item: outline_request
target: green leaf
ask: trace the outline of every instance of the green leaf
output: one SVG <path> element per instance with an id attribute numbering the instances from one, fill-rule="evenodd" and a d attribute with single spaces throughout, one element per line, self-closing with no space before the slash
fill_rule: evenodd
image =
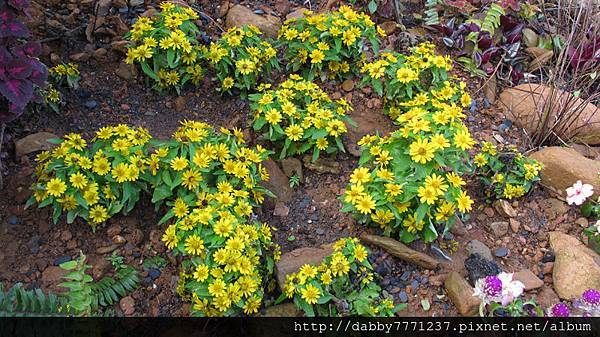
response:
<path id="1" fill-rule="evenodd" d="M 154 191 L 152 199 L 152 203 L 156 203 L 157 202 L 165 199 L 171 196 L 172 194 L 170 188 L 165 185 L 160 185 L 159 187 L 158 185 Z"/>
<path id="2" fill-rule="evenodd" d="M 375 0 L 371 0 L 368 5 L 369 12 L 372 14 L 376 11 L 378 6 Z"/>
<path id="3" fill-rule="evenodd" d="M 156 73 L 152 70 L 150 69 L 149 65 L 145 62 L 141 62 L 141 66 L 144 73 L 156 81 L 160 81 L 160 79 Z"/>

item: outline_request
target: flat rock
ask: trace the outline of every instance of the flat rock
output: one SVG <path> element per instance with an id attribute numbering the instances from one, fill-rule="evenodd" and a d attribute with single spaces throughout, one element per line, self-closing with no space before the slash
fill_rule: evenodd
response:
<path id="1" fill-rule="evenodd" d="M 281 26 L 281 22 L 279 18 L 271 15 L 260 15 L 255 13 L 250 9 L 241 5 L 232 6 L 227 13 L 226 20 L 226 28 L 237 27 L 241 27 L 244 25 L 253 25 L 260 29 L 266 37 L 276 38 L 278 31 Z"/>
<path id="2" fill-rule="evenodd" d="M 292 303 L 283 303 L 278 305 L 277 305 L 266 308 L 264 314 L 260 316 L 267 317 L 303 317 L 303 312 L 299 309 Z"/>
<path id="3" fill-rule="evenodd" d="M 523 283 L 526 291 L 534 289 L 541 288 L 544 284 L 543 280 L 539 279 L 533 272 L 528 269 L 523 269 L 513 274 L 513 280 L 519 281 Z"/>
<path id="4" fill-rule="evenodd" d="M 576 238 L 566 234 L 558 232 L 550 232 L 549 237 L 550 245 L 554 252 L 555 258 L 553 269 L 553 282 L 554 288 L 559 297 L 566 300 L 570 300 L 581 296 L 582 292 L 591 288 L 600 289 L 600 256 L 586 246 Z"/>
<path id="5" fill-rule="evenodd" d="M 287 177 L 291 177 L 295 175 L 297 175 L 301 183 L 303 181 L 303 177 L 302 162 L 298 159 L 293 157 L 289 157 L 282 160 L 281 159 L 281 164 L 283 172 L 284 172 Z"/>
<path id="6" fill-rule="evenodd" d="M 480 303 L 480 299 L 473 296 L 474 290 L 464 277 L 454 271 L 449 274 L 444 283 L 445 289 L 449 297 L 456 307 L 461 316 L 475 316 L 478 314 L 478 310 Z"/>
<path id="7" fill-rule="evenodd" d="M 275 207 L 273 213 L 274 216 L 284 217 L 288 216 L 290 210 L 288 206 L 281 202 L 277 202 L 275 205 Z"/>
<path id="8" fill-rule="evenodd" d="M 516 210 L 512 207 L 508 201 L 503 199 L 500 199 L 493 203 L 496 210 L 497 212 L 506 217 L 513 218 L 517 216 L 517 214 Z"/>
<path id="9" fill-rule="evenodd" d="M 600 109 L 592 103 L 585 104 L 583 100 L 579 98 L 572 98 L 570 93 L 559 90 L 553 90 L 547 86 L 539 84 L 529 84 L 525 83 L 512 88 L 505 89 L 500 95 L 500 105 L 508 118 L 514 121 L 516 125 L 525 129 L 531 134 L 535 133 L 541 122 L 539 118 L 547 103 L 551 103 L 552 107 L 550 111 L 550 120 L 553 120 L 559 112 L 568 109 L 573 110 L 580 106 L 584 109 L 574 123 L 569 127 L 557 133 L 561 139 L 569 139 L 574 138 L 577 142 L 589 144 L 593 145 L 600 144 Z"/>
<path id="10" fill-rule="evenodd" d="M 55 145 L 49 142 L 48 143 L 48 139 L 59 138 L 59 137 L 52 133 L 46 132 L 37 132 L 39 133 L 32 134 L 20 139 L 15 142 L 15 153 L 17 158 L 21 157 L 28 154 L 39 151 L 43 151 L 52 149 Z"/>
<path id="11" fill-rule="evenodd" d="M 490 248 L 488 247 L 482 242 L 478 240 L 471 240 L 467 245 L 467 251 L 471 254 L 478 254 L 485 259 L 491 261 L 493 261 L 493 257 Z"/>
<path id="12" fill-rule="evenodd" d="M 290 201 L 292 196 L 293 192 L 289 185 L 289 181 L 288 178 L 274 161 L 269 159 L 262 163 L 269 175 L 269 180 L 261 183 L 262 185 L 274 194 L 277 198 L 277 200 L 285 203 Z"/>
<path id="13" fill-rule="evenodd" d="M 561 147 L 547 147 L 530 155 L 530 158 L 535 159 L 542 163 L 545 167 L 540 171 L 541 183 L 551 188 L 561 195 L 565 195 L 565 189 L 571 186 L 578 180 L 594 186 L 594 190 L 600 191 L 600 180 L 597 173 L 600 172 L 600 161 L 592 160 L 583 156 L 573 149 Z"/>
<path id="14" fill-rule="evenodd" d="M 315 162 L 312 162 L 312 157 L 307 155 L 303 157 L 304 166 L 308 169 L 314 171 L 318 173 L 326 173 L 339 174 L 341 166 L 339 162 L 322 156 L 318 158 Z"/>
<path id="15" fill-rule="evenodd" d="M 135 303 L 134 299 L 130 296 L 128 296 L 123 298 L 119 301 L 119 305 L 125 316 L 131 316 L 135 311 Z"/>
<path id="16" fill-rule="evenodd" d="M 285 18 L 287 22 L 287 20 L 297 19 L 301 18 L 305 16 L 304 14 L 306 10 L 308 9 L 301 7 L 292 11 L 288 14 L 287 14 Z"/>
<path id="17" fill-rule="evenodd" d="M 486 224 L 488 229 L 491 234 L 492 234 L 497 238 L 499 238 L 506 235 L 508 232 L 509 227 L 509 223 L 505 221 L 500 221 L 498 222 L 494 222 Z"/>
<path id="18" fill-rule="evenodd" d="M 276 264 L 276 276 L 280 289 L 283 289 L 285 284 L 286 276 L 290 274 L 295 273 L 305 264 L 319 265 L 325 257 L 331 254 L 333 250 L 331 245 L 325 245 L 321 247 L 304 247 L 289 252 L 282 255 L 280 259 Z"/>
<path id="19" fill-rule="evenodd" d="M 67 290 L 57 285 L 62 282 L 62 277 L 69 272 L 57 266 L 49 266 L 43 271 L 42 276 L 42 283 L 45 288 L 50 289 L 54 291 L 61 292 Z"/>

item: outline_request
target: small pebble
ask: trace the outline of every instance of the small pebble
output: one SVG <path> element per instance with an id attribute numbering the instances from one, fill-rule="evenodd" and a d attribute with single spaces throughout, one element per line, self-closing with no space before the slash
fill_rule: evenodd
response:
<path id="1" fill-rule="evenodd" d="M 13 215 L 8 218 L 8 223 L 11 225 L 17 225 L 19 221 L 19 219 L 15 216 Z"/>
<path id="2" fill-rule="evenodd" d="M 98 102 L 94 100 L 89 100 L 85 102 L 85 107 L 91 110 L 96 108 L 98 106 Z"/>
<path id="3" fill-rule="evenodd" d="M 409 278 L 411 274 L 411 272 L 409 271 L 405 271 L 400 277 L 401 280 L 406 282 L 406 280 L 407 282 Z"/>
<path id="4" fill-rule="evenodd" d="M 151 269 L 149 269 L 148 272 L 149 277 L 153 280 L 157 279 L 161 274 L 160 270 L 153 268 Z"/>
<path id="5" fill-rule="evenodd" d="M 400 302 L 404 303 L 408 302 L 408 296 L 406 292 L 405 291 L 401 291 L 398 296 L 398 297 L 400 301 Z"/>
<path id="6" fill-rule="evenodd" d="M 318 227 L 315 231 L 317 235 L 323 235 L 325 232 L 323 229 L 319 228 Z"/>
<path id="7" fill-rule="evenodd" d="M 494 253 L 494 256 L 499 257 L 506 257 L 508 254 L 508 248 L 504 247 L 500 247 L 500 248 L 495 249 L 493 253 Z"/>

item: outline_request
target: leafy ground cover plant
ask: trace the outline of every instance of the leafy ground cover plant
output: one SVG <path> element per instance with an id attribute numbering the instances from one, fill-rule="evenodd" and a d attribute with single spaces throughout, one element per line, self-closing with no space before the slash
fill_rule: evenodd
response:
<path id="1" fill-rule="evenodd" d="M 352 108 L 348 102 L 342 99 L 334 101 L 317 85 L 309 81 L 303 80 L 299 75 L 291 75 L 289 79 L 280 84 L 277 89 L 264 91 L 248 96 L 251 102 L 250 106 L 254 113 L 253 126 L 254 130 L 262 132 L 265 139 L 271 141 L 278 150 L 280 159 L 285 157 L 312 151 L 312 160 L 316 161 L 322 152 L 330 154 L 339 151 L 345 152 L 341 139 L 347 131 L 346 123 L 355 125 L 347 115 Z"/>
<path id="2" fill-rule="evenodd" d="M 231 93 L 233 88 L 241 90 L 243 94 L 254 89 L 256 84 L 259 80 L 268 78 L 272 70 L 279 69 L 279 64 L 276 50 L 268 40 L 263 38 L 260 30 L 256 27 L 252 25 L 246 25 L 242 27 L 232 27 L 217 41 L 212 43 L 208 48 L 203 47 L 203 56 L 214 70 L 221 85 L 219 89 L 222 92 Z"/>
<path id="3" fill-rule="evenodd" d="M 0 93 L 3 98 L 0 102 L 0 123 L 7 123 L 17 118 L 23 113 L 26 106 L 32 101 L 40 101 L 41 97 L 37 91 L 45 85 L 48 73 L 44 64 L 39 61 L 37 57 L 41 51 L 41 44 L 32 42 L 22 43 L 18 39 L 28 38 L 30 34 L 26 26 L 19 20 L 20 16 L 26 15 L 25 10 L 29 5 L 29 1 L 14 1 L 0 0 L 0 37 Z"/>
<path id="4" fill-rule="evenodd" d="M 341 6 L 339 10 L 321 14 L 315 14 L 309 11 L 306 17 L 287 20 L 278 34 L 279 45 L 285 47 L 284 58 L 288 70 L 295 71 L 301 71 L 303 76 L 310 80 L 319 77 L 323 80 L 328 77 L 335 78 L 343 78 L 351 74 L 356 74 L 357 65 L 363 60 L 365 51 L 369 45 L 376 53 L 379 48 L 378 34 L 385 35 L 384 31 L 377 27 L 366 13 L 358 13 L 348 6 Z"/>
<path id="5" fill-rule="evenodd" d="M 131 31 L 126 34 L 126 38 L 131 42 L 127 53 L 126 64 L 139 63 L 144 73 L 154 81 L 153 87 L 159 91 L 163 91 L 169 88 L 173 88 L 179 93 L 182 87 L 188 82 L 196 85 L 203 77 L 203 69 L 201 65 L 200 49 L 197 37 L 201 32 L 194 22 L 199 16 L 189 7 L 178 6 L 170 2 L 164 2 L 160 5 L 161 11 L 151 18 L 141 17 L 134 23 Z"/>
<path id="6" fill-rule="evenodd" d="M 69 63 L 65 64 L 64 63 L 55 66 L 49 69 L 49 73 L 55 81 L 57 86 L 61 86 L 65 81 L 69 88 L 77 89 L 79 85 L 78 84 L 80 77 L 80 73 L 78 65 L 73 63 Z"/>
<path id="7" fill-rule="evenodd" d="M 412 49 L 411 55 L 405 55 L 395 52 L 381 52 L 376 59 L 363 65 L 361 69 L 363 77 L 360 85 L 370 85 L 378 95 L 385 99 L 385 111 L 394 121 L 404 111 L 413 107 L 424 105 L 430 96 L 437 101 L 459 102 L 465 107 L 470 105 L 471 99 L 468 93 L 454 89 L 449 81 L 448 71 L 452 70 L 452 60 L 447 56 L 435 55 L 434 50 L 435 46 L 430 43 L 423 43 Z M 463 83 L 460 89 L 464 89 Z"/>
<path id="8" fill-rule="evenodd" d="M 244 146 L 241 133 L 225 131 L 218 135 L 206 123 L 189 121 L 176 131 L 173 138 L 177 141 L 162 148 L 168 154 L 160 159 L 156 181 L 152 182 L 156 188 L 153 200 L 162 197 L 176 198 L 171 209 L 161 221 L 166 221 L 172 217 L 176 219 L 166 230 L 162 239 L 170 250 L 185 258 L 178 288 L 178 293 L 192 302 L 192 314 L 202 316 L 226 316 L 256 313 L 261 305 L 267 275 L 273 272 L 274 261 L 273 252 L 277 248 L 271 239 L 271 227 L 251 220 L 253 208 L 262 202 L 266 191 L 258 183 L 269 178 L 261 163 L 270 153 L 262 148 L 252 149 Z M 168 195 L 172 189 L 175 195 Z"/>
<path id="9" fill-rule="evenodd" d="M 32 187 L 34 193 L 27 203 L 27 207 L 37 203 L 39 207 L 53 206 L 53 222 L 57 222 L 61 215 L 66 213 L 68 223 L 72 222 L 79 216 L 95 226 L 105 221 L 114 214 L 121 212 L 127 213 L 133 208 L 139 199 L 141 191 L 147 189 L 146 180 L 142 177 L 148 174 L 148 146 L 151 136 L 146 129 L 140 128 L 135 129 L 122 124 L 120 125 L 103 127 L 98 131 L 91 145 L 78 134 L 68 134 L 62 139 L 53 140 L 59 145 L 53 150 L 40 153 L 37 158 L 38 165 L 35 173 L 37 180 Z"/>
<path id="10" fill-rule="evenodd" d="M 433 55 L 433 45 L 425 44 L 417 47 L 410 56 L 387 54 L 381 59 L 392 64 L 377 64 L 380 60 L 365 66 L 367 83 L 381 83 L 376 90 L 387 98 L 388 114 L 402 127 L 386 137 L 366 135 L 359 143 L 363 148 L 358 167 L 351 176 L 350 182 L 342 199 L 344 205 L 341 211 L 350 212 L 362 223 L 374 224 L 382 228 L 386 235 L 396 234 L 403 242 L 410 242 L 420 237 L 429 242 L 437 238 L 439 230 L 447 231 L 455 221 L 455 212 L 465 213 L 471 210 L 473 202 L 462 187 L 467 183 L 460 177 L 470 171 L 467 152 L 475 143 L 463 121 L 465 117 L 463 109 L 471 104 L 471 98 L 464 90 L 465 84 L 445 79 L 447 59 Z M 438 59 L 440 66 L 433 64 Z"/>
<path id="11" fill-rule="evenodd" d="M 318 266 L 307 264 L 303 265 L 298 272 L 287 276 L 284 292 L 278 301 L 282 301 L 286 298 L 293 299 L 294 304 L 308 316 L 349 316 L 391 317 L 407 305 L 394 305 L 393 300 L 381 294 L 381 289 L 374 281 L 374 275 L 372 267 L 367 258 L 369 253 L 366 247 L 362 245 L 357 238 L 344 238 L 337 241 L 333 246 L 334 250 L 332 254 L 324 259 L 322 263 Z"/>
<path id="12" fill-rule="evenodd" d="M 496 146 L 489 142 L 483 142 L 479 153 L 474 156 L 473 161 L 476 168 L 476 174 L 486 187 L 486 193 L 488 197 L 493 197 L 497 199 L 511 199 L 521 197 L 530 191 L 536 182 L 540 180 L 539 173 L 542 168 L 542 164 L 535 160 L 523 156 L 515 147 L 510 147 L 499 152 Z"/>

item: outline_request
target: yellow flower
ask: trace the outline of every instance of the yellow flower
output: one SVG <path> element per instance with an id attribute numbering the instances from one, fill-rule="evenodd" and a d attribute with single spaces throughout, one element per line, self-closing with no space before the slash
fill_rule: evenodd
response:
<path id="1" fill-rule="evenodd" d="M 233 78 L 229 77 L 227 77 L 223 80 L 222 85 L 222 87 L 225 89 L 229 89 L 234 86 L 234 82 Z"/>
<path id="2" fill-rule="evenodd" d="M 396 72 L 396 77 L 399 82 L 404 83 L 408 83 L 410 82 L 418 79 L 418 74 L 413 70 L 407 67 L 399 68 Z"/>
<path id="3" fill-rule="evenodd" d="M 326 138 L 318 138 L 316 141 L 316 147 L 320 150 L 326 150 L 328 146 L 328 142 Z"/>
<path id="4" fill-rule="evenodd" d="M 412 142 L 409 147 L 409 153 L 412 160 L 418 163 L 425 164 L 433 159 L 435 151 L 435 145 L 429 143 L 427 139 L 419 139 L 419 140 Z"/>
<path id="5" fill-rule="evenodd" d="M 105 207 L 101 205 L 94 205 L 90 210 L 89 214 L 89 218 L 95 223 L 101 223 L 107 220 L 108 219 L 108 215 L 107 211 Z"/>
<path id="6" fill-rule="evenodd" d="M 436 194 L 437 195 L 441 195 L 447 190 L 448 186 L 444 183 L 444 179 L 443 177 L 436 174 L 437 173 L 432 173 L 430 176 L 426 177 L 425 183 L 425 187 L 432 188 Z"/>
<path id="7" fill-rule="evenodd" d="M 465 191 L 461 191 L 457 199 L 456 200 L 459 211 L 463 213 L 469 212 L 472 208 L 473 200 L 469 197 Z"/>
<path id="8" fill-rule="evenodd" d="M 422 203 L 426 203 L 430 205 L 434 204 L 438 197 L 438 195 L 434 189 L 430 187 L 424 186 L 422 186 L 418 188 L 418 194 L 420 198 L 420 202 Z"/>
<path id="9" fill-rule="evenodd" d="M 467 130 L 461 130 L 456 133 L 454 139 L 454 145 L 462 150 L 467 150 L 472 148 L 475 143 L 475 142 L 471 137 L 471 136 Z"/>
<path id="10" fill-rule="evenodd" d="M 256 296 L 247 299 L 246 302 L 243 307 L 245 315 L 246 314 L 253 314 L 257 312 L 259 310 L 261 302 L 261 298 Z"/>
<path id="11" fill-rule="evenodd" d="M 266 118 L 267 122 L 273 125 L 277 125 L 282 119 L 282 116 L 280 112 L 275 109 L 270 109 L 265 115 L 265 120 Z"/>
<path id="12" fill-rule="evenodd" d="M 129 169 L 127 164 L 123 163 L 120 163 L 115 167 L 111 170 L 111 174 L 114 179 L 119 183 L 122 183 L 128 180 L 128 173 Z"/>
<path id="13" fill-rule="evenodd" d="M 66 190 L 66 185 L 61 179 L 57 178 L 52 178 L 46 185 L 46 190 L 48 194 L 54 197 L 60 197 Z"/>
<path id="14" fill-rule="evenodd" d="M 203 255 L 204 253 L 204 241 L 198 236 L 194 234 L 194 235 L 189 236 L 185 241 L 185 250 L 188 254 L 193 255 Z"/>
<path id="15" fill-rule="evenodd" d="M 364 167 L 359 168 L 355 169 L 350 178 L 350 182 L 354 184 L 361 184 L 368 183 L 371 179 L 371 173 L 368 168 Z"/>
<path id="16" fill-rule="evenodd" d="M 364 195 L 357 198 L 355 206 L 358 211 L 363 214 L 369 214 L 375 207 L 375 202 L 370 195 Z"/>
<path id="17" fill-rule="evenodd" d="M 481 167 L 487 164 L 488 162 L 484 154 L 482 153 L 478 153 L 474 158 L 474 163 L 475 163 L 477 167 Z"/>
<path id="18" fill-rule="evenodd" d="M 71 174 L 69 180 L 72 186 L 79 189 L 82 189 L 86 187 L 88 183 L 87 179 L 82 173 L 78 172 L 77 173 Z"/>
<path id="19" fill-rule="evenodd" d="M 194 271 L 193 275 L 194 279 L 199 282 L 203 282 L 204 281 L 208 278 L 209 274 L 209 270 L 208 266 L 204 264 L 201 264 L 196 267 L 195 273 Z"/>
<path id="20" fill-rule="evenodd" d="M 453 172 L 450 172 L 446 174 L 446 178 L 451 185 L 455 187 L 459 187 L 467 184 L 466 183 L 460 176 Z"/>
<path id="21" fill-rule="evenodd" d="M 193 190 L 197 188 L 202 180 L 202 175 L 198 172 L 197 171 L 192 169 L 188 169 L 187 171 L 183 173 L 182 180 L 182 185 L 185 187 L 189 190 Z"/>
<path id="22" fill-rule="evenodd" d="M 251 73 L 255 71 L 256 69 L 256 63 L 249 59 L 242 59 L 237 61 L 236 62 L 236 68 L 242 75 L 246 75 Z"/>
<path id="23" fill-rule="evenodd" d="M 368 253 L 366 249 L 363 245 L 357 244 L 354 250 L 354 256 L 357 261 L 362 262 L 367 258 Z"/>
<path id="24" fill-rule="evenodd" d="M 181 218 L 188 214 L 188 206 L 183 199 L 179 198 L 177 198 L 175 202 L 174 201 L 173 210 L 175 215 L 179 218 Z"/>
<path id="25" fill-rule="evenodd" d="M 323 52 L 317 48 L 310 53 L 311 63 L 314 64 L 319 64 L 323 61 L 325 56 Z"/>
<path id="26" fill-rule="evenodd" d="M 180 156 L 173 158 L 170 162 L 170 166 L 173 170 L 178 171 L 180 171 L 184 169 L 188 166 L 188 161 L 186 158 Z"/>
<path id="27" fill-rule="evenodd" d="M 321 295 L 321 291 L 317 288 L 311 284 L 308 284 L 307 286 L 300 291 L 302 299 L 308 303 L 309 305 L 316 304 Z"/>
<path id="28" fill-rule="evenodd" d="M 219 297 L 225 295 L 226 286 L 225 282 L 221 279 L 215 279 L 208 287 L 208 291 L 212 296 Z"/>
<path id="29" fill-rule="evenodd" d="M 294 141 L 298 141 L 303 138 L 304 131 L 302 127 L 296 124 L 292 124 L 285 129 L 285 133 L 290 140 Z"/>

